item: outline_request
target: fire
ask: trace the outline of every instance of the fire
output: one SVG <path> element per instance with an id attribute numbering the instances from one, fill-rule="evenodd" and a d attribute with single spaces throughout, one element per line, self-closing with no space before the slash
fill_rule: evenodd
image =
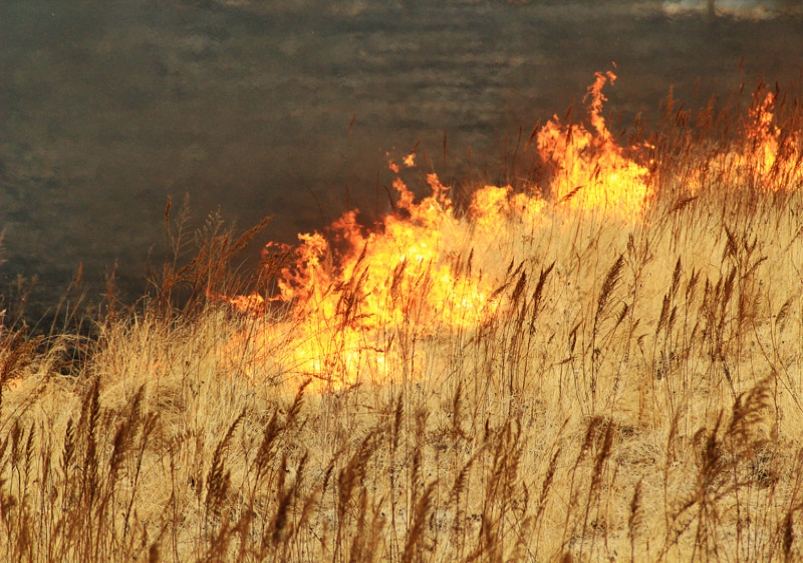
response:
<path id="1" fill-rule="evenodd" d="M 358 210 L 347 211 L 323 233 L 300 234 L 293 265 L 283 269 L 278 280 L 278 294 L 270 299 L 286 304 L 290 313 L 286 320 L 266 322 L 256 333 L 241 334 L 231 342 L 227 355 L 246 347 L 261 351 L 261 361 L 278 365 L 292 379 L 312 377 L 322 389 L 336 389 L 368 381 L 387 383 L 399 377 L 416 377 L 416 357 L 408 363 L 412 341 L 436 338 L 440 334 L 474 330 L 505 311 L 505 288 L 511 281 L 501 267 L 491 267 L 500 244 L 550 221 L 556 213 L 596 213 L 612 220 L 634 223 L 641 220 L 654 197 L 654 183 L 649 168 L 649 145 L 622 148 L 607 127 L 602 111 L 605 100 L 602 88 L 617 78 L 612 72 L 598 73 L 586 96 L 590 130 L 579 124 L 563 124 L 556 115 L 536 134 L 538 156 L 552 173 L 547 186 L 516 191 L 512 186 L 486 186 L 476 191 L 466 212 L 457 213 L 449 196 L 449 190 L 434 173 L 426 176 L 430 194 L 419 201 L 398 174 L 402 168 L 389 158 L 387 167 L 397 175 L 392 185 L 397 194 L 396 211 L 384 217 L 375 229 L 367 229 L 358 222 Z M 754 166 L 762 174 L 779 169 L 802 178 L 797 153 L 781 158 L 779 132 L 773 124 L 774 95 L 769 95 L 752 110 L 747 150 L 726 153 L 718 162 L 722 169 Z M 261 296 L 237 297 L 230 302 L 239 309 L 265 311 Z M 401 159 L 403 167 L 415 167 L 415 152 Z"/>
<path id="2" fill-rule="evenodd" d="M 778 101 L 775 93 L 769 92 L 762 96 L 761 87 L 753 96 L 752 107 L 748 110 L 747 124 L 744 137 L 740 146 L 732 147 L 715 155 L 706 168 L 693 170 L 687 188 L 692 196 L 697 194 L 706 184 L 706 175 L 716 179 L 728 178 L 734 186 L 744 186 L 746 181 L 752 187 L 767 193 L 797 190 L 803 183 L 803 152 L 801 148 L 800 130 L 795 129 L 784 133 L 775 123 L 775 111 Z"/>
<path id="3" fill-rule="evenodd" d="M 332 243 L 320 234 L 301 235 L 294 266 L 285 269 L 279 282 L 280 300 L 292 304 L 292 354 L 288 362 L 298 374 L 312 376 L 336 387 L 357 382 L 361 373 L 372 373 L 374 378 L 386 379 L 385 367 L 393 354 L 393 341 L 413 324 L 420 335 L 454 328 L 477 326 L 494 307 L 487 299 L 492 290 L 489 280 L 456 275 L 455 249 L 467 238 L 469 224 L 455 216 L 445 188 L 433 173 L 428 179 L 432 194 L 417 203 L 405 184 L 398 177 L 393 185 L 399 196 L 399 214 L 385 217 L 380 230 L 366 233 L 356 220 L 356 211 L 347 212 L 331 226 Z"/>
<path id="4" fill-rule="evenodd" d="M 646 200 L 651 194 L 648 169 L 625 157 L 624 151 L 614 140 L 601 113 L 606 100 L 601 90 L 609 80 L 612 85 L 616 79 L 616 75 L 609 71 L 605 74 L 597 72 L 594 84 L 589 87 L 586 100 L 590 99 L 589 118 L 595 132 L 590 132 L 581 125 L 561 125 L 560 120 L 556 115 L 538 134 L 538 148 L 542 158 L 556 169 L 551 188 L 556 199 L 566 202 L 571 209 L 600 210 L 617 215 L 625 219 L 636 218 L 644 209 Z"/>
<path id="5" fill-rule="evenodd" d="M 800 166 L 802 155 L 799 146 L 799 131 L 794 131 L 784 139 L 779 128 L 774 123 L 774 112 L 777 101 L 776 95 L 769 91 L 761 102 L 754 104 L 749 113 L 750 126 L 747 132 L 747 147 L 743 152 L 729 155 L 730 165 L 741 172 L 753 172 L 752 176 L 766 180 L 760 186 L 767 191 L 775 191 L 793 186 L 803 178 L 803 171 Z"/>

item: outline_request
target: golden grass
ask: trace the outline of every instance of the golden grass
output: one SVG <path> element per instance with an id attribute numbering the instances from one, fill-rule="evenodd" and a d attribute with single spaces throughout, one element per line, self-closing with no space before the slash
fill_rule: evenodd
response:
<path id="1" fill-rule="evenodd" d="M 697 139 L 677 115 L 657 152 L 655 200 L 641 220 L 630 223 L 595 212 L 570 211 L 553 201 L 537 223 L 512 218 L 490 235 L 462 241 L 475 269 L 499 274 L 501 306 L 479 327 L 436 331 L 410 323 L 392 327 L 390 378 L 366 372 L 362 384 L 325 392 L 304 383 L 288 363 L 292 322 L 276 311 L 261 316 L 236 314 L 219 302 L 197 299 L 177 314 L 170 293 L 183 282 L 197 293 L 222 291 L 225 262 L 240 244 L 216 232 L 189 268 L 166 268 L 158 293 L 136 312 L 99 319 L 86 359 L 65 370 L 64 353 L 78 337 L 66 334 L 35 343 L 6 328 L 0 335 L 0 558 L 9 561 L 792 561 L 803 559 L 803 316 L 803 175 L 781 177 L 758 170 L 722 178 L 712 164 L 724 145 Z M 703 186 L 693 196 L 687 189 L 692 180 Z"/>

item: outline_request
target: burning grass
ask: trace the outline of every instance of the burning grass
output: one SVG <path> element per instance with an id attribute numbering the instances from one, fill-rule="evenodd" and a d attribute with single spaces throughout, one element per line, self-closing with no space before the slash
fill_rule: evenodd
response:
<path id="1" fill-rule="evenodd" d="M 185 267 L 166 267 L 156 292 L 138 314 L 110 313 L 96 323 L 97 337 L 85 342 L 65 333 L 42 345 L 12 331 L 0 332 L 0 551 L 12 561 L 524 561 L 695 560 L 794 561 L 803 557 L 799 525 L 803 503 L 803 183 L 799 108 L 761 90 L 738 127 L 731 112 L 688 114 L 668 101 L 663 128 L 648 140 L 621 146 L 601 119 L 602 87 L 611 76 L 600 75 L 590 91 L 590 128 L 555 118 L 534 133 L 524 152 L 536 163 L 516 186 L 478 187 L 470 203 L 458 210 L 435 175 L 426 177 L 432 194 L 418 202 L 399 177 L 395 212 L 367 231 L 348 213 L 324 235 L 305 235 L 298 248 L 269 249 L 261 279 L 276 280 L 276 291 L 238 292 L 225 266 L 254 233 L 235 240 L 212 223 L 199 256 Z M 184 286 L 195 296 L 181 311 L 173 306 L 173 293 Z M 66 349 L 90 348 L 81 363 L 64 361 Z"/>

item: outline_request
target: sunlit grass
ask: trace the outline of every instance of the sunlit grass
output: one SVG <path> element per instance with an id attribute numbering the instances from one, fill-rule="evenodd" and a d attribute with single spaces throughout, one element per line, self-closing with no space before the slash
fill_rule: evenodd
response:
<path id="1" fill-rule="evenodd" d="M 507 212 L 486 226 L 474 223 L 471 212 L 455 214 L 454 235 L 448 242 L 455 276 L 494 279 L 494 303 L 479 323 L 434 324 L 426 299 L 426 274 L 400 286 L 393 298 L 404 305 L 404 321 L 361 322 L 359 303 L 334 309 L 330 325 L 296 338 L 307 319 L 291 302 L 239 312 L 222 298 L 255 290 L 265 297 L 292 255 L 275 256 L 253 284 L 241 287 L 226 266 L 254 232 L 235 239 L 210 220 L 197 258 L 186 265 L 167 264 L 151 295 L 133 310 L 115 309 L 95 320 L 91 339 L 61 333 L 44 340 L 28 340 L 11 326 L 0 333 L 0 554 L 7 561 L 791 561 L 803 558 L 799 529 L 803 495 L 803 199 L 798 115 L 781 118 L 775 162 L 755 156 L 755 137 L 720 137 L 722 121 L 711 119 L 695 125 L 687 115 L 668 110 L 665 128 L 650 141 L 650 203 L 637 218 L 569 205 L 576 194 L 546 194 L 536 216 Z M 319 336 L 317 364 L 300 364 L 297 347 Z M 359 282 L 323 289 L 359 297 Z M 354 328 L 356 343 L 337 340 L 346 327 Z M 511 191 L 526 194 L 532 177 Z"/>

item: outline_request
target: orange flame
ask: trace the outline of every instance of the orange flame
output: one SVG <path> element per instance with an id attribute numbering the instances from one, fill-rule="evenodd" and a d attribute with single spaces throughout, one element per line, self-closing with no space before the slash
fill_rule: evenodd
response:
<path id="1" fill-rule="evenodd" d="M 735 165 L 740 169 L 745 170 L 753 165 L 758 176 L 772 180 L 779 177 L 790 182 L 765 182 L 761 187 L 770 192 L 792 184 L 791 180 L 796 177 L 799 181 L 803 176 L 800 166 L 801 157 L 798 144 L 799 131 L 795 131 L 782 143 L 781 138 L 781 131 L 774 123 L 774 110 L 777 102 L 775 94 L 769 91 L 761 103 L 755 105 L 749 112 L 750 124 L 747 134 L 749 147 L 743 154 L 735 156 Z"/>
<path id="2" fill-rule="evenodd" d="M 263 361 L 279 365 L 291 377 L 314 377 L 323 389 L 334 389 L 366 381 L 388 382 L 399 376 L 416 376 L 415 365 L 402 374 L 392 372 L 390 367 L 405 364 L 406 342 L 479 327 L 505 308 L 499 288 L 509 281 L 499 272 L 471 267 L 475 252 L 493 255 L 492 246 L 509 234 L 512 222 L 532 226 L 548 220 L 546 209 L 601 213 L 613 220 L 638 222 L 653 199 L 652 179 L 648 167 L 630 157 L 645 153 L 646 145 L 622 148 L 608 129 L 602 113 L 604 101 L 603 87 L 617 78 L 612 72 L 598 73 L 586 96 L 591 132 L 580 124 L 563 124 L 556 115 L 537 134 L 538 155 L 554 172 L 544 191 L 552 196 L 552 206 L 535 192 L 517 192 L 510 186 L 486 186 L 476 191 L 465 216 L 456 213 L 445 187 L 434 173 L 426 176 L 431 194 L 418 201 L 398 175 L 392 183 L 397 194 L 396 213 L 385 216 L 377 229 L 368 231 L 358 223 L 358 210 L 348 211 L 328 228 L 328 237 L 320 233 L 300 234 L 294 264 L 281 272 L 276 300 L 286 303 L 292 312 L 286 322 L 267 322 L 262 330 L 235 338 L 231 346 L 250 346 L 263 351 Z M 751 112 L 750 149 L 728 153 L 719 166 L 757 166 L 762 173 L 798 162 L 791 171 L 800 178 L 800 157 L 779 160 L 779 132 L 773 124 L 774 96 L 770 95 Z M 231 302 L 236 308 L 265 310 L 263 301 L 258 297 L 236 297 Z M 402 160 L 405 167 L 414 167 L 414 151 Z M 388 168 L 398 174 L 401 167 L 388 158 Z M 489 246 L 484 250 L 477 246 L 482 242 Z"/>
<path id="3" fill-rule="evenodd" d="M 385 216 L 380 231 L 365 233 L 356 220 L 356 211 L 347 212 L 329 228 L 333 235 L 329 240 L 319 233 L 299 235 L 300 244 L 295 251 L 297 259 L 293 266 L 283 270 L 279 282 L 280 299 L 292 305 L 292 320 L 282 325 L 275 325 L 255 337 L 264 340 L 259 345 L 267 349 L 271 340 L 290 338 L 285 363 L 293 374 L 313 377 L 335 388 L 369 379 L 387 380 L 386 366 L 397 352 L 391 344 L 413 329 L 420 336 L 447 330 L 477 326 L 493 312 L 495 305 L 489 298 L 493 288 L 490 280 L 458 273 L 460 258 L 471 225 L 455 216 L 445 188 L 434 173 L 426 177 L 432 194 L 418 202 L 401 179 L 397 178 L 393 184 L 399 195 L 397 206 L 403 213 Z M 489 187 L 477 192 L 472 208 L 484 218 L 500 213 L 502 209 L 483 210 L 488 200 L 504 198 L 504 208 L 509 208 L 505 189 Z"/>
<path id="4" fill-rule="evenodd" d="M 551 187 L 554 196 L 560 202 L 566 202 L 571 209 L 590 210 L 599 210 L 627 219 L 638 217 L 645 207 L 645 202 L 651 193 L 647 168 L 625 157 L 623 149 L 617 144 L 607 128 L 605 120 L 601 115 L 603 104 L 606 100 L 601 90 L 609 79 L 612 85 L 616 77 L 610 70 L 605 74 L 597 72 L 594 84 L 589 87 L 586 99 L 590 98 L 589 117 L 596 134 L 590 132 L 581 125 L 562 126 L 556 115 L 537 135 L 538 148 L 544 161 L 552 164 L 557 169 Z"/>
<path id="5" fill-rule="evenodd" d="M 803 155 L 800 144 L 800 130 L 789 131 L 784 135 L 775 123 L 776 95 L 769 91 L 760 102 L 760 90 L 753 95 L 753 105 L 748 113 L 744 142 L 741 146 L 731 147 L 715 156 L 708 165 L 707 170 L 697 169 L 693 171 L 687 189 L 693 195 L 700 191 L 704 184 L 704 172 L 715 178 L 728 178 L 737 187 L 747 182 L 753 187 L 765 192 L 791 191 L 803 185 Z"/>

